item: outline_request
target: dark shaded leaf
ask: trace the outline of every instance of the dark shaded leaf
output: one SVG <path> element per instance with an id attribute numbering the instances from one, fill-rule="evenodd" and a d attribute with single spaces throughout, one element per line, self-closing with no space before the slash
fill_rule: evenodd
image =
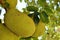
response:
<path id="1" fill-rule="evenodd" d="M 60 12 L 60 8 L 58 4 L 56 10 L 56 11 Z"/>
<path id="2" fill-rule="evenodd" d="M 22 0 L 19 1 L 22 2 Z"/>
<path id="3" fill-rule="evenodd" d="M 33 14 L 28 14 L 28 16 L 32 18 L 33 16 Z"/>
<path id="4" fill-rule="evenodd" d="M 54 9 L 54 4 L 52 3 L 50 3 L 49 7 L 52 9 Z"/>
<path id="5" fill-rule="evenodd" d="M 2 23 L 1 19 L 0 18 L 0 23 Z"/>
<path id="6" fill-rule="evenodd" d="M 44 9 L 46 13 L 50 14 L 49 15 L 53 13 L 53 11 L 49 8 L 51 7 L 45 7 Z"/>
<path id="7" fill-rule="evenodd" d="M 20 40 L 24 40 L 26 39 L 20 38 Z"/>
<path id="8" fill-rule="evenodd" d="M 1 14 L 1 8 L 0 10 L 0 16 Z"/>
<path id="9" fill-rule="evenodd" d="M 39 16 L 39 12 L 36 12 L 35 10 L 33 19 L 36 24 L 38 24 L 40 19 L 39 20 L 38 14 Z"/>
<path id="10" fill-rule="evenodd" d="M 57 4 L 60 0 L 54 0 L 54 3 Z"/>
<path id="11" fill-rule="evenodd" d="M 40 13 L 36 11 L 33 12 L 35 13 L 29 14 L 27 15 L 32 18 L 36 25 L 37 24 L 38 24 L 40 19 L 39 18 L 38 16 Z"/>
<path id="12" fill-rule="evenodd" d="M 47 16 L 46 12 L 42 11 L 40 14 L 40 18 L 44 23 L 48 23 L 49 22 L 48 15 Z"/>
<path id="13" fill-rule="evenodd" d="M 33 6 L 28 6 L 27 9 L 29 11 L 38 11 L 38 8 Z"/>
<path id="14" fill-rule="evenodd" d="M 23 1 L 28 2 L 30 0 L 25 0 Z"/>

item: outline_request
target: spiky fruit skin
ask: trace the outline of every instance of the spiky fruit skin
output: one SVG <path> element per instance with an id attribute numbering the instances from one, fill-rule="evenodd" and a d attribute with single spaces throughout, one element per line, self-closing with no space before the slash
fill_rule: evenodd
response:
<path id="1" fill-rule="evenodd" d="M 17 4 L 17 0 L 6 0 L 6 2 L 8 2 L 10 8 L 15 8 Z"/>
<path id="2" fill-rule="evenodd" d="M 0 40 L 18 40 L 18 36 L 17 36 L 14 34 L 4 26 L 5 25 L 0 24 Z"/>
<path id="3" fill-rule="evenodd" d="M 22 37 L 27 37 L 32 36 L 35 31 L 35 25 L 32 19 L 25 14 L 24 13 L 20 13 L 18 10 L 14 9 L 11 9 L 8 11 L 7 12 L 5 15 L 5 20 L 4 18 L 5 24 L 7 27 L 18 35 Z"/>
<path id="4" fill-rule="evenodd" d="M 37 26 L 36 24 L 36 28 L 35 32 L 32 37 L 38 37 L 42 35 L 43 33 L 44 35 L 45 29 L 45 25 L 41 20 L 38 24 Z"/>

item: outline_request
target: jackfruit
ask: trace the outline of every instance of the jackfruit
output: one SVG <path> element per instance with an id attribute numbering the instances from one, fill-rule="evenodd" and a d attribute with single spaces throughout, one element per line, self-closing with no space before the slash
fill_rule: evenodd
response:
<path id="1" fill-rule="evenodd" d="M 10 9 L 10 11 L 9 9 L 5 15 L 5 17 L 4 21 L 6 26 L 11 30 L 18 35 L 22 37 L 28 37 L 32 36 L 35 31 L 35 25 L 32 19 L 25 14 L 20 12 L 16 9 Z"/>
<path id="2" fill-rule="evenodd" d="M 17 36 L 9 30 L 2 24 L 0 22 L 0 40 L 19 40 L 19 37 Z"/>
<path id="3" fill-rule="evenodd" d="M 45 29 L 45 25 L 42 21 L 38 21 L 40 22 L 36 25 L 36 28 L 35 33 L 31 36 L 34 37 L 38 37 L 42 35 L 43 33 L 44 35 Z"/>

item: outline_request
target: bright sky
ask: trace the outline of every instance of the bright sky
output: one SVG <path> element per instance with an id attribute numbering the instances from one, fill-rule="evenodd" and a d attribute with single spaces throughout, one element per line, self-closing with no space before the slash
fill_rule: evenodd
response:
<path id="1" fill-rule="evenodd" d="M 18 10 L 23 12 L 22 8 L 25 8 L 27 4 L 27 3 L 24 2 L 24 0 L 22 2 L 18 2 L 20 1 L 18 0 L 17 6 L 16 6 Z"/>

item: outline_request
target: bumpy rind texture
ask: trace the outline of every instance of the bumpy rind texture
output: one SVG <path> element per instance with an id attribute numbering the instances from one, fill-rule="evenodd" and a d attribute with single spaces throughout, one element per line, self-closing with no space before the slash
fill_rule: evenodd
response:
<path id="1" fill-rule="evenodd" d="M 32 37 L 38 37 L 42 35 L 43 33 L 44 35 L 45 29 L 45 25 L 41 20 L 38 24 L 37 26 L 36 24 L 36 28 L 35 32 Z"/>
<path id="2" fill-rule="evenodd" d="M 4 18 L 5 22 L 5 25 L 11 30 L 18 35 L 22 37 L 27 37 L 32 36 L 35 31 L 35 25 L 32 19 L 25 14 L 23 13 L 21 13 L 15 9 L 10 9 L 5 15 L 5 20 Z"/>
<path id="3" fill-rule="evenodd" d="M 0 40 L 20 40 L 17 38 L 19 37 L 14 34 L 4 26 L 5 25 L 0 24 Z"/>

